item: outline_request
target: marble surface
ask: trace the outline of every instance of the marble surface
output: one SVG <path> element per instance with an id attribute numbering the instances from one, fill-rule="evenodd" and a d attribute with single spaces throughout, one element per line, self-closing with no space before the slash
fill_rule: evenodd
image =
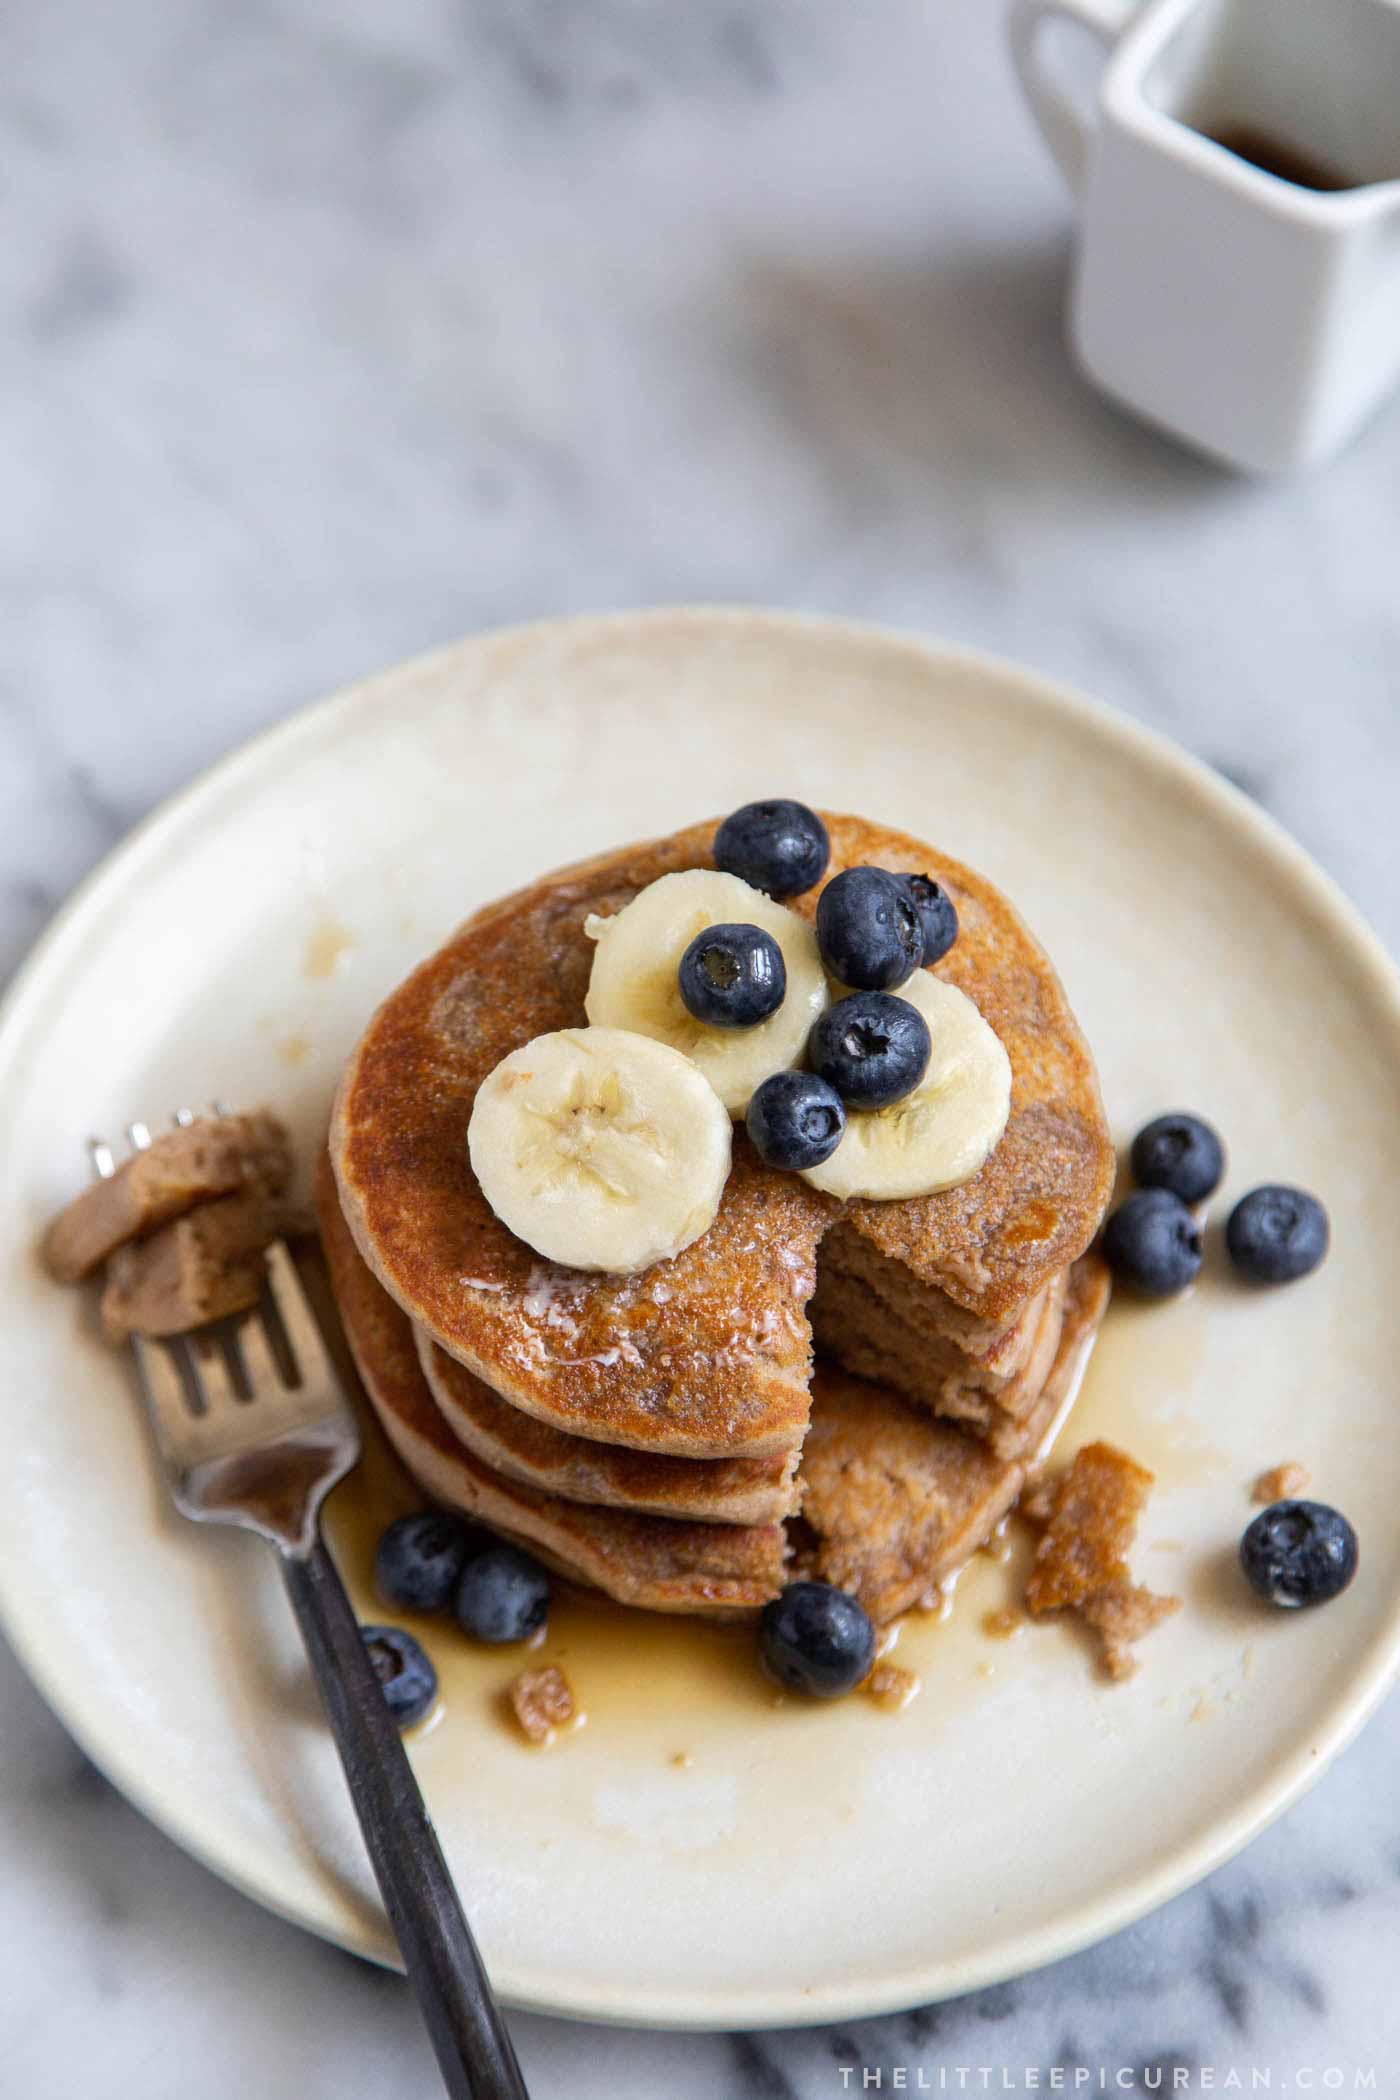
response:
<path id="1" fill-rule="evenodd" d="M 1068 210 L 1014 97 L 991 0 L 882 0 L 878 8 L 783 0 L 284 0 L 51 0 L 0 16 L 0 969 L 12 968 L 71 885 L 156 801 L 233 743 L 336 683 L 467 630 L 554 611 L 685 600 L 761 602 L 862 615 L 1020 656 L 1161 727 L 1230 775 L 1286 823 L 1400 947 L 1400 608 L 1393 561 L 1400 409 L 1319 478 L 1272 485 L 1235 480 L 1128 423 L 1084 389 L 1061 348 Z M 537 2097 L 810 2100 L 875 2089 L 1044 2090 L 1218 2090 L 1380 2090 L 1400 2049 L 1393 1960 L 1400 1927 L 1399 1706 L 1393 1699 L 1312 1795 L 1235 1863 L 1134 1930 L 1039 1975 L 899 2019 L 794 2035 L 648 2036 L 521 2018 L 518 2043 Z M 5 2093 L 388 2100 L 435 2091 L 433 2070 L 404 1986 L 270 1918 L 183 1857 L 106 1787 L 5 1655 L 0 1656 L 0 1923 Z"/>

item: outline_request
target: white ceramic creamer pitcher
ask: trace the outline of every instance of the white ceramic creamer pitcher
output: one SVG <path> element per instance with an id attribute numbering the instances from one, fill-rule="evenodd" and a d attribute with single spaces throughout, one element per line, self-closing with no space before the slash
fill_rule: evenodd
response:
<path id="1" fill-rule="evenodd" d="M 1348 439 L 1400 377 L 1400 0 L 1069 0 L 1013 0 L 1009 21 L 1013 58 L 1032 109 L 1081 215 L 1069 319 L 1072 347 L 1088 375 L 1117 400 L 1196 446 L 1249 470 L 1279 470 L 1321 461 Z M 1078 102 L 1056 68 L 1047 35 L 1056 21 L 1090 32 L 1106 55 L 1093 98 Z"/>

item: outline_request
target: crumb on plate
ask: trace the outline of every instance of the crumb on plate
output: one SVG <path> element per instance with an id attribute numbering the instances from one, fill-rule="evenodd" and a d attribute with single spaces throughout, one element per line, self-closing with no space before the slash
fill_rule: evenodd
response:
<path id="1" fill-rule="evenodd" d="M 1067 1469 L 1040 1491 L 1045 1526 L 1025 1591 L 1026 1609 L 1035 1617 L 1061 1610 L 1072 1610 L 1098 1635 L 1102 1668 L 1116 1682 L 1132 1675 L 1137 1666 L 1131 1645 L 1180 1607 L 1180 1598 L 1159 1595 L 1133 1582 L 1126 1560 L 1155 1476 L 1122 1452 L 1102 1441 L 1083 1446 Z"/>
<path id="2" fill-rule="evenodd" d="M 1260 1473 L 1253 1484 L 1252 1499 L 1255 1503 L 1267 1506 L 1279 1501 L 1301 1495 L 1311 1483 L 1311 1475 L 1304 1465 L 1296 1461 L 1287 1461 Z"/>
<path id="3" fill-rule="evenodd" d="M 561 1669 L 550 1667 L 522 1671 L 508 1687 L 508 1698 L 518 1724 L 529 1741 L 539 1746 L 550 1742 L 558 1730 L 575 1720 L 578 1710 L 572 1689 Z"/>
<path id="4" fill-rule="evenodd" d="M 903 1710 L 917 1696 L 921 1688 L 921 1681 L 917 1674 L 889 1661 L 878 1661 L 866 1679 L 863 1688 L 867 1695 L 883 1708 L 893 1711 Z"/>

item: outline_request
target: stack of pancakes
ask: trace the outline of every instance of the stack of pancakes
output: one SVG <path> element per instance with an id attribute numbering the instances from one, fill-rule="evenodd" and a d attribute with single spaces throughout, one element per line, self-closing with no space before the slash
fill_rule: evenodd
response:
<path id="1" fill-rule="evenodd" d="M 1111 1193 L 1113 1159 L 1092 1061 L 1051 966 L 1006 900 L 985 880 L 909 837 L 831 814 L 832 873 L 861 862 L 934 875 L 959 908 L 961 937 L 935 970 L 973 998 L 1008 1050 L 1014 1078 L 1011 1117 L 999 1146 L 972 1180 L 928 1198 L 842 1204 L 761 1163 L 739 1129 L 732 1172 L 711 1230 L 677 1257 L 631 1277 L 557 1268 L 511 1235 L 490 1210 L 471 1172 L 466 1132 L 477 1087 L 503 1056 L 539 1033 L 581 1024 L 592 953 L 584 919 L 617 911 L 661 874 L 711 865 L 712 823 L 570 868 L 477 914 L 380 1008 L 343 1075 L 318 1196 L 335 1295 L 370 1398 L 398 1453 L 429 1494 L 527 1542 L 553 1565 L 627 1602 L 663 1610 L 730 1613 L 761 1606 L 797 1566 L 855 1591 L 879 1620 L 934 1594 L 1011 1508 L 1069 1404 L 1108 1294 L 1101 1265 L 1085 1253 Z M 817 891 L 792 904 L 811 917 Z"/>

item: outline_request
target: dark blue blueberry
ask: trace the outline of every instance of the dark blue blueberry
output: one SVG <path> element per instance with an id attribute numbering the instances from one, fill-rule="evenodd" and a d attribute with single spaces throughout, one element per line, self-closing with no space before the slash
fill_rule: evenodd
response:
<path id="1" fill-rule="evenodd" d="M 1301 1189 L 1284 1185 L 1264 1185 L 1246 1194 L 1235 1207 L 1226 1225 L 1226 1248 L 1236 1269 L 1250 1281 L 1263 1284 L 1283 1283 L 1302 1277 L 1317 1267 L 1328 1252 L 1330 1233 L 1327 1211 L 1316 1197 Z"/>
<path id="2" fill-rule="evenodd" d="M 771 1167 L 796 1172 L 822 1164 L 837 1149 L 846 1129 L 846 1112 L 838 1092 L 816 1073 L 781 1070 L 762 1083 L 750 1099 L 746 1121 L 747 1132 L 761 1158 Z"/>
<path id="3" fill-rule="evenodd" d="M 959 920 L 955 905 L 945 889 L 933 878 L 926 874 L 911 874 L 898 877 L 914 905 L 920 921 L 923 938 L 923 964 L 930 966 L 938 961 L 952 948 L 958 938 Z"/>
<path id="4" fill-rule="evenodd" d="M 463 1520 L 447 1512 L 428 1510 L 398 1519 L 383 1533 L 376 1552 L 375 1571 L 378 1588 L 386 1601 L 401 1608 L 431 1612 L 449 1608 L 466 1561 L 481 1540 Z"/>
<path id="5" fill-rule="evenodd" d="M 1225 1175 L 1225 1151 L 1219 1135 L 1209 1124 L 1188 1112 L 1171 1112 L 1149 1122 L 1134 1138 L 1130 1158 L 1133 1175 L 1141 1187 L 1166 1189 L 1188 1204 L 1198 1203 L 1213 1194 Z"/>
<path id="6" fill-rule="evenodd" d="M 855 1688 L 868 1674 L 875 1656 L 875 1634 L 868 1614 L 853 1595 L 822 1582 L 802 1581 L 792 1585 L 762 1610 L 759 1633 L 761 1658 L 770 1675 L 784 1686 L 821 1698 L 837 1697 Z"/>
<path id="7" fill-rule="evenodd" d="M 1196 1279 L 1202 1260 L 1202 1233 L 1193 1215 L 1180 1198 L 1164 1189 L 1149 1189 L 1131 1196 L 1109 1219 L 1103 1238 L 1103 1255 L 1115 1277 L 1144 1296 L 1163 1298 L 1176 1294 Z"/>
<path id="8" fill-rule="evenodd" d="M 819 950 L 827 970 L 842 984 L 858 990 L 893 990 L 905 982 L 924 958 L 924 942 L 920 913 L 903 879 L 879 868 L 860 866 L 840 872 L 826 885 L 817 903 L 815 926 Z"/>
<path id="9" fill-rule="evenodd" d="M 814 1070 L 836 1090 L 848 1107 L 876 1110 L 908 1095 L 924 1078 L 931 1055 L 931 1040 L 927 1022 L 911 1003 L 888 993 L 861 991 L 836 1002 L 814 1025 L 809 1041 L 809 1058 Z"/>
<path id="10" fill-rule="evenodd" d="M 1359 1555 L 1357 1536 L 1350 1522 L 1332 1507 L 1308 1500 L 1285 1500 L 1260 1512 L 1244 1531 L 1240 1551 L 1242 1568 L 1251 1587 L 1262 1599 L 1285 1608 L 1298 1608 L 1331 1600 L 1349 1585 L 1357 1570 Z"/>
<path id="11" fill-rule="evenodd" d="M 419 1642 L 410 1634 L 394 1626 L 363 1626 L 361 1630 L 369 1658 L 391 1713 L 401 1729 L 413 1725 L 429 1711 L 437 1697 L 438 1681 L 434 1666 Z"/>
<path id="12" fill-rule="evenodd" d="M 494 1645 L 523 1642 L 545 1625 L 550 1599 L 549 1577 L 537 1561 L 516 1547 L 498 1541 L 468 1561 L 458 1587 L 455 1608 L 461 1628 L 477 1639 Z"/>
<path id="13" fill-rule="evenodd" d="M 781 949 L 771 934 L 749 923 L 720 923 L 703 930 L 686 948 L 678 968 L 679 992 L 688 1011 L 698 1020 L 712 1026 L 729 1029 L 749 1028 L 770 1017 L 781 1006 L 786 992 L 786 968 Z"/>
<path id="14" fill-rule="evenodd" d="M 811 809 L 793 800 L 773 800 L 747 804 L 725 819 L 716 833 L 713 849 L 716 866 L 779 900 L 812 889 L 825 872 L 830 852 L 829 837 L 822 819 Z"/>

